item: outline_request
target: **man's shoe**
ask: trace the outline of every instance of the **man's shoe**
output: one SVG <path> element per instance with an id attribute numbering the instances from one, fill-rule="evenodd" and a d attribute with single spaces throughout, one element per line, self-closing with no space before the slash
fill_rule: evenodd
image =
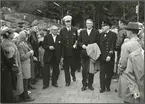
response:
<path id="1" fill-rule="evenodd" d="M 76 81 L 76 77 L 74 77 L 73 79 L 74 83 Z"/>
<path id="2" fill-rule="evenodd" d="M 105 91 L 105 89 L 100 89 L 100 93 L 106 92 Z"/>
<path id="3" fill-rule="evenodd" d="M 59 86 L 56 84 L 52 84 L 52 86 L 57 87 Z"/>
<path id="4" fill-rule="evenodd" d="M 87 90 L 86 89 L 86 86 L 84 86 L 80 89 L 83 91 Z"/>
<path id="5" fill-rule="evenodd" d="M 33 85 L 29 85 L 28 89 L 36 89 Z"/>
<path id="6" fill-rule="evenodd" d="M 93 91 L 94 89 L 92 85 L 87 87 L 89 88 L 89 89 Z"/>
<path id="7" fill-rule="evenodd" d="M 43 89 L 47 89 L 45 88 L 49 87 L 49 85 L 45 85 L 44 84 Z"/>
<path id="8" fill-rule="evenodd" d="M 66 83 L 66 86 L 70 86 L 70 83 Z"/>
<path id="9" fill-rule="evenodd" d="M 109 88 L 107 88 L 107 92 L 111 91 L 111 89 Z"/>
<path id="10" fill-rule="evenodd" d="M 30 98 L 25 99 L 22 101 L 26 102 L 30 102 L 36 100 L 34 99 L 30 97 Z"/>

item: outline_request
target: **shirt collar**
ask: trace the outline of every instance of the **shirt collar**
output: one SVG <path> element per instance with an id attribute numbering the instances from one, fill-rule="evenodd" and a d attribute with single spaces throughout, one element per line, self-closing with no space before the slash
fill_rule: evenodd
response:
<path id="1" fill-rule="evenodd" d="M 91 28 L 92 29 L 87 29 L 87 31 L 91 31 L 93 29 Z"/>
<path id="2" fill-rule="evenodd" d="M 56 37 L 57 35 L 52 34 L 53 37 Z"/>

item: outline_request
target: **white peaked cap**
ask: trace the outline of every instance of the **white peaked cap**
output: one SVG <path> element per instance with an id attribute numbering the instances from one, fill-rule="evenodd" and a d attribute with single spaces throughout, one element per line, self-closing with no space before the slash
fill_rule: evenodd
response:
<path id="1" fill-rule="evenodd" d="M 63 21 L 72 20 L 72 16 L 68 15 L 67 14 L 64 18 L 63 16 Z"/>

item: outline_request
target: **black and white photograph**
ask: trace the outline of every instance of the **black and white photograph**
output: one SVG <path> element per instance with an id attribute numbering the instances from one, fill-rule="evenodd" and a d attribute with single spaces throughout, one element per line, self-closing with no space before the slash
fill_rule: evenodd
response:
<path id="1" fill-rule="evenodd" d="M 145 1 L 141 0 L 127 0 L 129 1 L 121 0 L 110 1 L 100 0 L 51 0 L 0 0 L 0 50 L 1 54 L 0 59 L 1 63 L 0 68 L 0 102 L 3 103 L 78 103 L 125 103 L 123 104 L 145 103 L 144 94 L 144 29 Z"/>

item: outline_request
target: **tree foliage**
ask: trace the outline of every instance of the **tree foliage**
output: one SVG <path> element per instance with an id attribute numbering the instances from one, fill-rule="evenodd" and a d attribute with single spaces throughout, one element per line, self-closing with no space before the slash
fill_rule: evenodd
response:
<path id="1" fill-rule="evenodd" d="M 61 18 L 67 14 L 69 14 L 73 16 L 73 23 L 74 25 L 78 25 L 81 27 L 85 26 L 84 25 L 84 22 L 86 18 L 92 18 L 95 22 L 95 24 L 98 28 L 100 25 L 102 20 L 106 18 L 119 18 L 123 17 L 131 21 L 136 21 L 136 16 L 137 18 L 135 11 L 137 3 L 137 1 L 56 1 L 38 0 L 2 0 L 2 6 L 15 7 L 18 12 L 21 12 L 34 14 L 40 16 L 42 16 L 53 19 L 61 20 Z M 144 1 L 140 1 L 140 7 L 139 11 L 140 15 L 140 20 L 141 22 L 144 21 Z"/>

